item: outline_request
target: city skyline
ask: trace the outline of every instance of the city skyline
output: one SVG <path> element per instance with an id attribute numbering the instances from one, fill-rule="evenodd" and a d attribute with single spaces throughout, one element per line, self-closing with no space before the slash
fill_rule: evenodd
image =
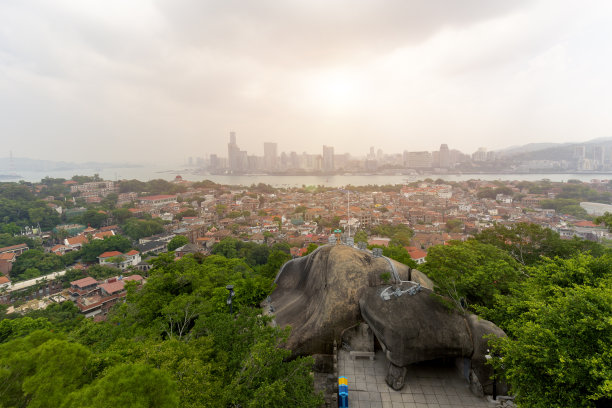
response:
<path id="1" fill-rule="evenodd" d="M 186 150 L 200 156 L 225 153 L 227 132 L 233 130 L 242 136 L 241 149 L 259 154 L 264 142 L 277 144 L 279 151 L 318 151 L 323 144 L 356 156 L 373 145 L 380 150 L 430 151 L 443 144 L 471 153 L 482 147 L 492 150 L 534 142 L 578 142 L 611 136 L 609 114 L 612 107 L 612 84 L 608 78 L 612 62 L 609 39 L 612 29 L 612 4 L 603 0 L 581 4 L 569 1 L 435 1 L 348 2 L 270 2 L 175 2 L 62 0 L 55 3 L 37 2 L 35 8 L 16 0 L 0 3 L 0 113 L 0 127 L 5 149 L 18 156 L 60 161 L 141 162 L 176 162 L 184 159 Z"/>
<path id="2" fill-rule="evenodd" d="M 521 146 L 516 148 L 497 151 L 488 151 L 485 147 L 481 147 L 471 154 L 449 147 L 447 143 L 442 143 L 437 150 L 386 152 L 371 145 L 366 155 L 354 155 L 335 151 L 334 146 L 323 145 L 320 153 L 285 151 L 278 152 L 278 143 L 263 142 L 263 156 L 239 148 L 236 132 L 231 131 L 227 148 L 227 158 L 213 153 L 208 157 L 189 156 L 185 163 L 189 167 L 195 167 L 201 170 L 207 169 L 213 174 L 238 175 L 262 172 L 269 174 L 305 174 L 320 173 L 324 174 L 345 173 L 373 173 L 390 169 L 403 170 L 410 172 L 423 171 L 437 171 L 441 172 L 454 171 L 480 172 L 487 171 L 517 172 L 521 173 L 545 171 L 561 172 L 566 171 L 587 171 L 606 172 L 612 170 L 612 139 L 601 139 L 584 144 L 560 144 L 541 146 Z"/>

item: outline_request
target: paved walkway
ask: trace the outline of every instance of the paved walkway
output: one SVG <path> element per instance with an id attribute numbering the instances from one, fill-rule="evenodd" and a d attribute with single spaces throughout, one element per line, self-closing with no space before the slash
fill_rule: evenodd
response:
<path id="1" fill-rule="evenodd" d="M 454 367 L 421 364 L 409 367 L 406 376 L 406 384 L 401 391 L 395 391 L 386 384 L 385 379 L 388 363 L 383 353 L 379 350 L 374 361 L 364 358 L 351 359 L 347 351 L 340 350 L 338 357 L 338 368 L 339 376 L 344 376 L 348 378 L 349 400 L 349 408 L 454 408 L 495 407 L 485 399 L 473 395 L 469 389 L 468 384 L 460 376 Z"/>

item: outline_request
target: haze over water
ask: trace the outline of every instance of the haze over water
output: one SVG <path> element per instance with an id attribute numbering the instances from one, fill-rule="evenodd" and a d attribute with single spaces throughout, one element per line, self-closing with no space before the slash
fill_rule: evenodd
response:
<path id="1" fill-rule="evenodd" d="M 70 179 L 75 174 L 92 176 L 97 173 L 101 177 L 108 180 L 135 179 L 143 181 L 155 179 L 173 180 L 178 174 L 188 181 L 200 181 L 206 179 L 220 184 L 249 186 L 253 184 L 262 183 L 278 187 L 299 187 L 303 185 L 320 185 L 329 187 L 374 185 L 401 184 L 429 178 L 434 180 L 441 179 L 448 181 L 464 181 L 472 179 L 489 180 L 518 180 L 535 181 L 544 179 L 559 182 L 575 179 L 585 182 L 595 179 L 602 180 L 612 180 L 612 173 L 591 173 L 569 174 L 556 173 L 526 174 L 491 173 L 475 174 L 427 174 L 415 176 L 399 174 L 391 175 L 301 175 L 297 176 L 283 175 L 224 175 L 192 174 L 190 169 L 175 168 L 133 167 L 131 168 L 68 170 L 45 172 L 19 172 L 21 179 L 30 182 L 37 182 L 46 177 Z M 19 179 L 8 179 L 4 181 L 18 181 Z"/>

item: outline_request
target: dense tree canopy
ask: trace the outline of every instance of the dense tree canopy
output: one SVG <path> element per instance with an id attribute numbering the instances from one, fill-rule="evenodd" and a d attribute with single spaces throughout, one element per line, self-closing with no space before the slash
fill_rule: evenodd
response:
<path id="1" fill-rule="evenodd" d="M 489 305 L 492 301 L 495 294 L 508 293 L 510 287 L 520 279 L 519 264 L 504 251 L 490 244 L 484 244 L 475 240 L 469 240 L 465 242 L 451 241 L 449 245 L 441 245 L 430 248 L 427 255 L 425 264 L 420 267 L 436 284 L 436 292 L 453 300 L 456 306 L 462 308 L 468 307 L 473 304 L 478 305 Z"/>
<path id="2" fill-rule="evenodd" d="M 79 223 L 85 225 L 90 226 L 93 228 L 99 228 L 107 224 L 108 215 L 105 212 L 92 209 L 88 210 L 79 217 L 78 220 Z"/>
<path id="3" fill-rule="evenodd" d="M 168 251 L 172 251 L 189 243 L 189 241 L 187 237 L 183 235 L 177 235 L 170 240 L 167 246 Z"/>
<path id="4" fill-rule="evenodd" d="M 124 253 L 130 250 L 132 246 L 131 242 L 128 238 L 118 235 L 113 235 L 115 236 L 106 237 L 102 240 L 96 239 L 91 240 L 91 241 L 83 246 L 80 252 L 80 256 L 83 262 L 96 262 L 99 255 L 108 251 L 118 251 Z"/>
<path id="5" fill-rule="evenodd" d="M 124 233 L 132 239 L 137 240 L 141 238 L 150 236 L 158 234 L 164 231 L 163 227 L 164 223 L 161 219 L 157 218 L 153 219 L 145 219 L 129 218 L 122 226 Z"/>
<path id="6" fill-rule="evenodd" d="M 549 257 L 568 257 L 578 253 L 589 251 L 598 257 L 606 250 L 600 245 L 593 242 L 576 238 L 571 240 L 562 239 L 554 230 L 530 223 L 517 223 L 509 226 L 498 224 L 475 235 L 475 239 L 480 242 L 493 245 L 509 253 L 515 260 L 524 265 L 531 265 L 539 261 L 542 256 Z"/>
<path id="7" fill-rule="evenodd" d="M 507 332 L 509 337 L 490 341 L 497 357 L 492 361 L 510 385 L 519 407 L 607 407 L 612 401 L 611 373 L 612 360 L 612 255 L 598 244 L 581 240 L 560 240 L 558 235 L 525 225 L 516 225 L 511 228 L 502 227 L 483 232 L 474 239 L 430 248 L 423 270 L 435 281 L 436 292 L 451 300 L 450 305 L 461 309 L 466 307 L 495 323 Z M 587 248 L 586 254 L 581 248 Z"/>
<path id="8" fill-rule="evenodd" d="M 405 247 L 397 245 L 382 246 L 380 245 L 371 245 L 367 247 L 370 249 L 377 247 L 382 249 L 382 254 L 387 257 L 391 259 L 395 260 L 408 266 L 416 269 L 418 265 L 416 263 L 410 256 L 408 252 Z"/>
<path id="9" fill-rule="evenodd" d="M 406 246 L 410 246 L 410 241 L 414 233 L 412 229 L 407 226 L 403 224 L 394 225 L 388 224 L 382 224 L 375 226 L 372 230 L 372 234 L 384 237 L 392 238 L 391 239 L 390 245 Z"/>
<path id="10" fill-rule="evenodd" d="M 66 266 L 64 258 L 52 253 L 46 253 L 41 250 L 36 250 L 34 249 L 26 251 L 18 257 L 11 271 L 11 278 L 14 280 L 20 280 L 22 275 L 28 270 L 32 269 L 37 271 L 34 276 L 28 273 L 27 279 L 36 277 L 42 275 L 61 270 Z"/>
<path id="11" fill-rule="evenodd" d="M 213 406 L 278 407 L 283 406 L 308 407 L 319 406 L 322 401 L 313 391 L 312 358 L 288 359 L 290 351 L 279 347 L 287 339 L 288 331 L 269 326 L 269 318 L 262 316 L 258 305 L 272 290 L 272 280 L 252 268 L 242 259 L 229 259 L 215 254 L 203 259 L 188 255 L 177 261 L 170 255 L 162 255 L 157 260 L 146 285 L 138 289 L 133 285 L 128 285 L 127 302 L 117 305 L 107 322 L 96 323 L 71 312 L 70 308 L 59 305 L 35 316 L 0 320 L 0 407 L 50 406 L 59 407 L 208 407 Z M 236 293 L 233 316 L 227 310 L 225 285 L 232 283 Z M 286 254 L 280 248 L 272 251 Z"/>
<path id="12" fill-rule="evenodd" d="M 512 288 L 508 294 L 497 294 L 491 308 L 482 308 L 481 313 L 505 329 L 509 336 L 494 343 L 495 349 L 503 359 L 496 362 L 504 365 L 504 373 L 521 407 L 561 407 L 569 406 L 582 407 L 607 406 L 612 400 L 612 388 L 610 384 L 612 377 L 612 256 L 606 255 L 599 258 L 582 254 L 568 259 L 547 259 L 537 265 L 526 268 L 530 277 Z"/>

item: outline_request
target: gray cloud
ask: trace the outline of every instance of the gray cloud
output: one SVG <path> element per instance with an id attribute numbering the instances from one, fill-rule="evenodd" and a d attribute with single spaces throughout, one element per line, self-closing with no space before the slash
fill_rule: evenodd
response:
<path id="1" fill-rule="evenodd" d="M 400 0 L 378 1 L 349 0 L 329 1 L 316 0 L 312 1 L 292 0 L 279 2 L 274 0 L 246 1 L 235 0 L 211 2 L 190 0 L 181 2 L 161 1 L 157 3 L 173 32 L 181 42 L 185 42 L 224 54 L 244 56 L 267 63 L 293 67 L 305 64 L 327 64 L 331 62 L 366 58 L 427 39 L 441 29 L 449 27 L 460 27 L 510 12 L 524 5 L 525 1 L 498 1 L 469 0 L 461 1 L 431 0 Z"/>
<path id="2" fill-rule="evenodd" d="M 260 154 L 262 141 L 278 141 L 280 150 L 319 151 L 322 144 L 335 144 L 338 151 L 363 152 L 371 143 L 386 150 L 431 149 L 444 141 L 467 152 L 481 145 L 500 147 L 511 141 L 576 139 L 607 136 L 610 86 L 607 76 L 611 63 L 608 45 L 610 6 L 601 0 L 588 7 L 568 1 L 443 0 L 237 1 L 120 1 L 60 0 L 56 2 L 7 0 L 0 3 L 0 131 L 6 148 L 31 157 L 105 161 L 137 158 L 163 159 L 225 151 L 227 131 L 237 129 L 241 146 Z"/>

